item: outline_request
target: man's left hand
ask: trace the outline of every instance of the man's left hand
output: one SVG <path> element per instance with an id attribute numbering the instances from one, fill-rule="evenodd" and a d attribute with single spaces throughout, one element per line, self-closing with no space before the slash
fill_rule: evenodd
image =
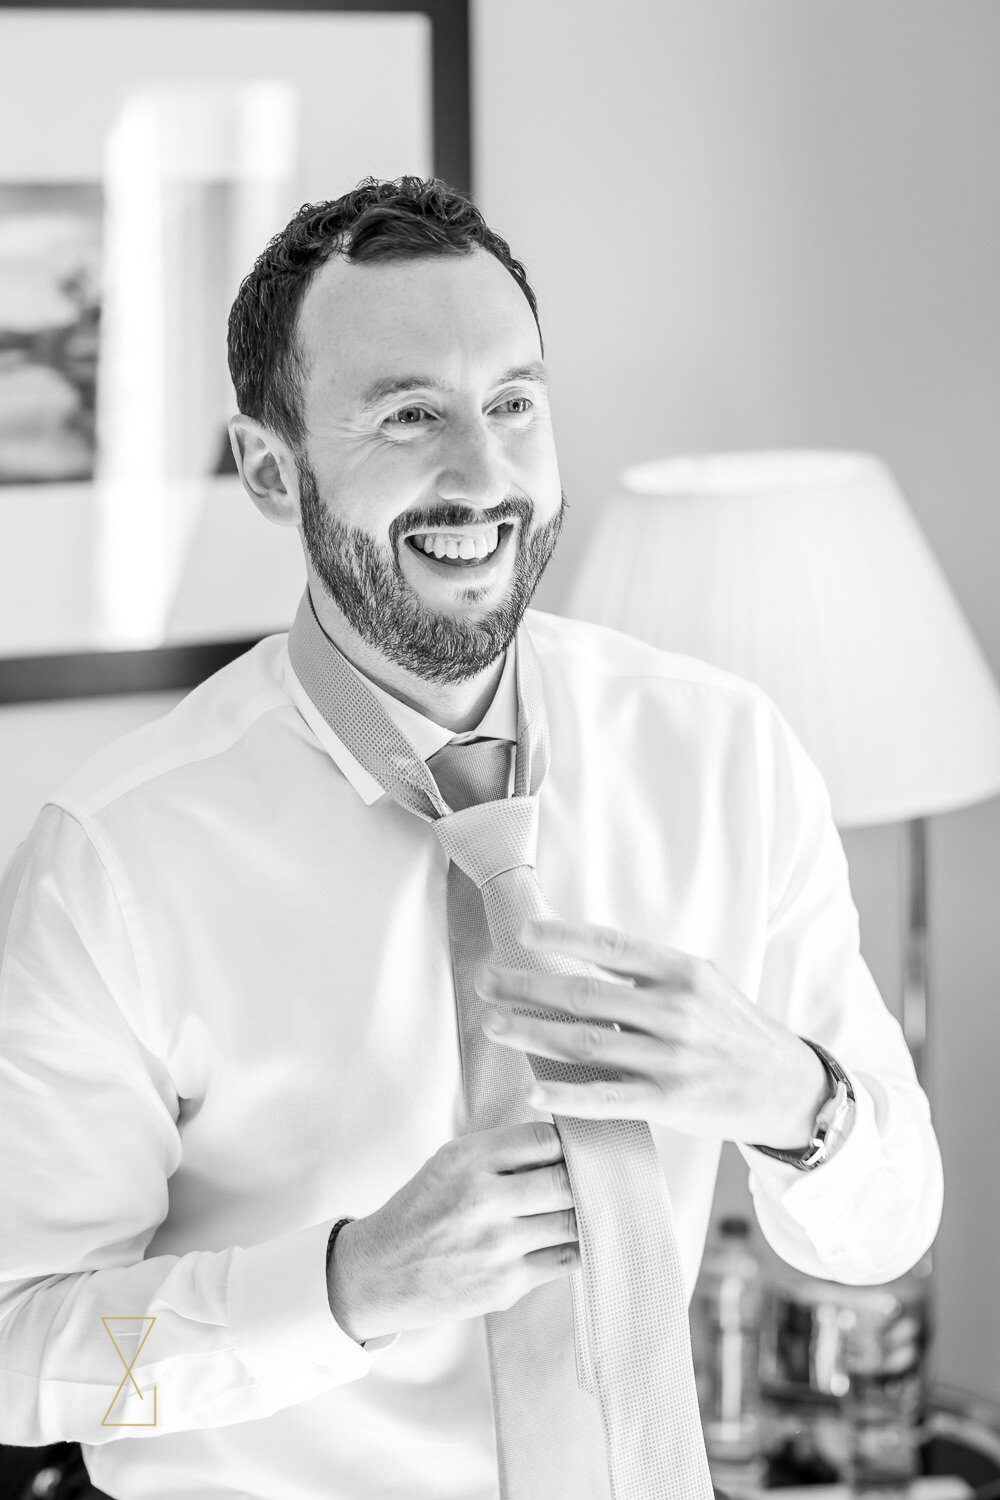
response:
<path id="1" fill-rule="evenodd" d="M 524 947 L 582 959 L 629 982 L 519 970 L 487 970 L 479 987 L 493 1005 L 483 1018 L 483 1030 L 491 1040 L 529 1054 L 617 1071 L 620 1081 L 573 1084 L 550 1082 L 534 1085 L 527 1102 L 552 1114 L 595 1118 L 639 1118 L 689 1134 L 792 1149 L 807 1146 L 815 1117 L 827 1094 L 827 1075 L 817 1055 L 792 1031 L 756 1008 L 710 961 L 636 938 L 611 928 L 552 920 L 529 923 L 520 935 Z M 553 1020 L 514 1013 L 523 1006 L 553 1013 Z"/>

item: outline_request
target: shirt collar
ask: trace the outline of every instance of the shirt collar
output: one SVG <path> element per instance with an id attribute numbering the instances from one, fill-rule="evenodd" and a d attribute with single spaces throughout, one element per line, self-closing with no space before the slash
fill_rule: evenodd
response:
<path id="1" fill-rule="evenodd" d="M 369 678 L 344 657 L 347 666 L 359 677 L 424 761 L 451 741 L 462 742 L 481 736 L 508 740 L 516 743 L 518 716 L 515 650 L 508 646 L 501 676 L 493 698 L 476 727 L 457 734 L 402 702 Z M 286 689 L 313 733 L 368 806 L 385 794 L 381 785 L 355 758 L 335 733 L 310 697 L 286 655 L 284 669 Z"/>

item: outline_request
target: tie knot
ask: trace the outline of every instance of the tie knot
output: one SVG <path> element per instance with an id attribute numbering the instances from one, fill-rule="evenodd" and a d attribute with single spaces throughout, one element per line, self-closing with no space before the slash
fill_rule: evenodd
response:
<path id="1" fill-rule="evenodd" d="M 535 866 L 538 828 L 538 795 L 480 803 L 439 818 L 431 825 L 447 855 L 480 889 L 497 876 L 511 869 Z"/>
<path id="2" fill-rule="evenodd" d="M 427 764 L 445 801 L 452 810 L 464 809 L 475 804 L 506 799 L 508 794 L 511 742 L 489 737 L 461 743 L 450 742 L 429 758 Z"/>

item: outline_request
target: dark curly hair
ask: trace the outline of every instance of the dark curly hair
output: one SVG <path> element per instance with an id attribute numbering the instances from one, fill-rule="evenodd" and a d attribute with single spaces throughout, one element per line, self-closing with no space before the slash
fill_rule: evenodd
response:
<path id="1" fill-rule="evenodd" d="M 228 328 L 228 361 L 240 411 L 264 424 L 298 451 L 306 437 L 301 409 L 301 381 L 305 371 L 295 337 L 301 304 L 317 269 L 337 253 L 352 262 L 373 262 L 470 253 L 479 246 L 495 256 L 510 273 L 526 296 L 541 337 L 536 299 L 522 264 L 512 257 L 508 243 L 488 226 L 473 202 L 441 180 L 406 176 L 394 181 L 366 178 L 339 199 L 303 206 L 265 248 L 240 287 L 230 313 Z"/>

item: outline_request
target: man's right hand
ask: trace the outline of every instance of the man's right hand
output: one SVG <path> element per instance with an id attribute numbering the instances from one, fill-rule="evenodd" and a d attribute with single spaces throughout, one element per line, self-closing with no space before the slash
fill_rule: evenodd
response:
<path id="1" fill-rule="evenodd" d="M 382 1208 L 343 1227 L 336 1238 L 327 1281 L 331 1312 L 342 1329 L 359 1342 L 402 1331 L 460 1320 L 509 1307 L 538 1285 L 572 1273 L 580 1264 L 576 1214 L 559 1136 L 553 1125 L 541 1120 L 470 1134 L 446 1143 Z"/>

